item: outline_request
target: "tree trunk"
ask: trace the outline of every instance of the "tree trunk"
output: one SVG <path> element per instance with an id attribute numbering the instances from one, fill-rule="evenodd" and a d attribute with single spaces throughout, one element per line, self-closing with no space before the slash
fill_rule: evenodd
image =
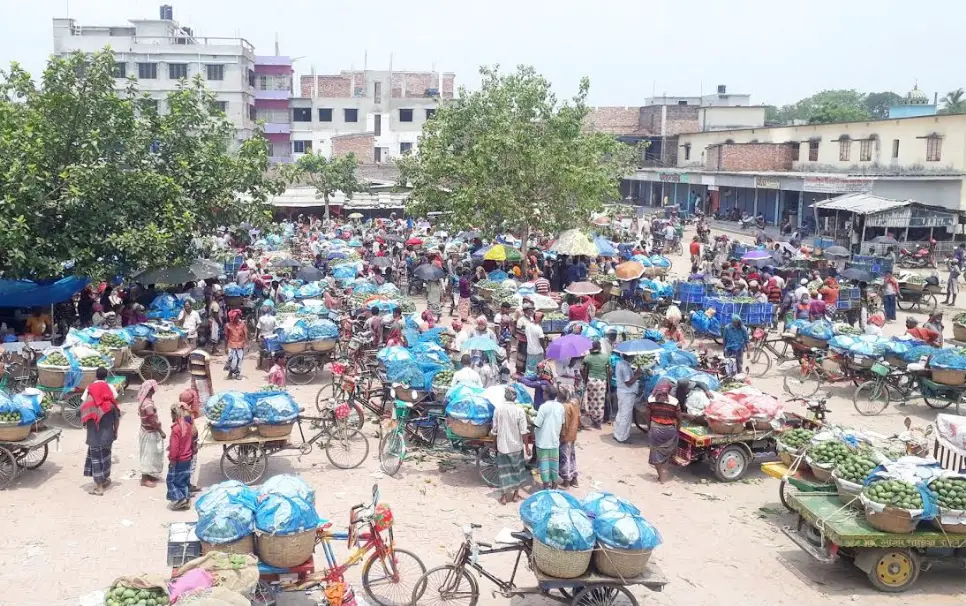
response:
<path id="1" fill-rule="evenodd" d="M 324 200 L 324 220 L 327 225 L 330 218 L 329 199 L 328 194 L 324 194 L 323 198 Z"/>
<path id="2" fill-rule="evenodd" d="M 523 229 L 521 241 L 521 247 L 522 261 L 521 265 L 522 269 L 522 279 L 524 283 L 530 280 L 529 255 L 529 251 L 528 242 L 530 229 L 528 224 L 526 224 Z"/>

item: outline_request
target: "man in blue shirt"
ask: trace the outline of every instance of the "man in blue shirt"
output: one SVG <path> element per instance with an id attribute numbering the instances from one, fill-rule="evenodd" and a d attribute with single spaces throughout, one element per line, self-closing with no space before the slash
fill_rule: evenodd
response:
<path id="1" fill-rule="evenodd" d="M 737 372 L 741 373 L 745 372 L 743 364 L 743 357 L 747 344 L 750 340 L 747 329 L 743 325 L 739 316 L 736 314 L 732 316 L 732 322 L 723 328 L 724 353 L 728 357 L 735 357 Z"/>
<path id="2" fill-rule="evenodd" d="M 573 260 L 570 265 L 567 266 L 566 276 L 566 280 L 564 286 L 565 287 L 572 283 L 580 281 L 578 265 Z"/>

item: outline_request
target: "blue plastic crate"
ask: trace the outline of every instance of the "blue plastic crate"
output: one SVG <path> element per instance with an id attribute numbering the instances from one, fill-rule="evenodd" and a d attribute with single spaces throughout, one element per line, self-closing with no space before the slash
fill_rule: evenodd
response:
<path id="1" fill-rule="evenodd" d="M 680 302 L 686 304 L 692 304 L 701 305 L 706 301 L 706 296 L 702 294 L 690 294 L 686 295 L 680 295 L 679 298 Z"/>
<path id="2" fill-rule="evenodd" d="M 835 245 L 835 239 L 818 237 L 813 240 L 813 242 L 815 247 L 825 249 L 829 248 Z"/>
<path id="3" fill-rule="evenodd" d="M 756 313 L 752 314 L 748 314 L 747 318 L 743 318 L 743 322 L 747 325 L 752 326 L 759 326 L 771 324 L 774 318 L 773 314 L 765 314 Z"/>

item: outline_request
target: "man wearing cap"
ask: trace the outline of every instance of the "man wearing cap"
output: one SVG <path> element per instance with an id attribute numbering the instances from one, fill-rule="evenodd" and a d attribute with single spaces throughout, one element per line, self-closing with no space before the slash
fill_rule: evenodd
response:
<path id="1" fill-rule="evenodd" d="M 638 395 L 638 382 L 644 372 L 642 368 L 634 369 L 630 362 L 631 355 L 621 353 L 621 359 L 615 370 L 617 402 L 617 409 L 613 436 L 614 440 L 620 443 L 624 443 L 628 440 L 633 419 L 634 408 Z"/>
<path id="2" fill-rule="evenodd" d="M 939 332 L 925 326 L 921 327 L 918 326 L 918 320 L 909 315 L 906 320 L 907 334 L 928 344 L 929 345 L 938 346 L 941 336 Z"/>
<path id="3" fill-rule="evenodd" d="M 724 350 L 726 357 L 735 357 L 737 372 L 744 373 L 743 358 L 745 349 L 749 340 L 748 332 L 742 323 L 739 315 L 733 314 L 731 323 L 724 327 L 722 334 L 724 345 Z"/>
<path id="4" fill-rule="evenodd" d="M 795 290 L 795 300 L 797 301 L 801 300 L 802 296 L 810 294 L 808 287 L 808 281 L 806 278 L 802 278 L 800 282 L 800 286 Z"/>

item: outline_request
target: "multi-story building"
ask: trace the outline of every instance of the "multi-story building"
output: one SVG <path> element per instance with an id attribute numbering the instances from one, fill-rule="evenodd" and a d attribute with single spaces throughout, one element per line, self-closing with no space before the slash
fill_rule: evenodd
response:
<path id="1" fill-rule="evenodd" d="M 455 75 L 451 73 L 367 70 L 349 70 L 336 75 L 310 75 L 301 77 L 301 96 L 291 100 L 291 138 L 293 159 L 309 151 L 329 157 L 353 152 L 362 164 L 387 163 L 407 152 L 415 152 L 423 125 L 435 112 L 441 100 L 453 99 Z"/>
<path id="2" fill-rule="evenodd" d="M 263 126 L 266 137 L 270 145 L 269 155 L 273 163 L 291 162 L 291 122 L 290 101 L 292 97 L 293 77 L 293 70 L 291 57 L 277 56 L 255 56 L 255 102 L 256 118 Z"/>
<path id="3" fill-rule="evenodd" d="M 171 6 L 163 5 L 158 19 L 133 19 L 128 26 L 82 26 L 69 18 L 53 18 L 54 53 L 65 56 L 74 52 L 93 53 L 110 46 L 116 56 L 115 74 L 118 88 L 126 87 L 128 77 L 137 77 L 139 89 L 157 100 L 159 112 L 164 112 L 167 95 L 176 89 L 180 81 L 189 80 L 200 74 L 209 89 L 214 93 L 221 108 L 238 129 L 238 139 L 250 137 L 255 121 L 255 56 L 253 47 L 246 39 L 235 37 L 204 37 L 196 35 L 191 28 L 174 22 Z"/>

